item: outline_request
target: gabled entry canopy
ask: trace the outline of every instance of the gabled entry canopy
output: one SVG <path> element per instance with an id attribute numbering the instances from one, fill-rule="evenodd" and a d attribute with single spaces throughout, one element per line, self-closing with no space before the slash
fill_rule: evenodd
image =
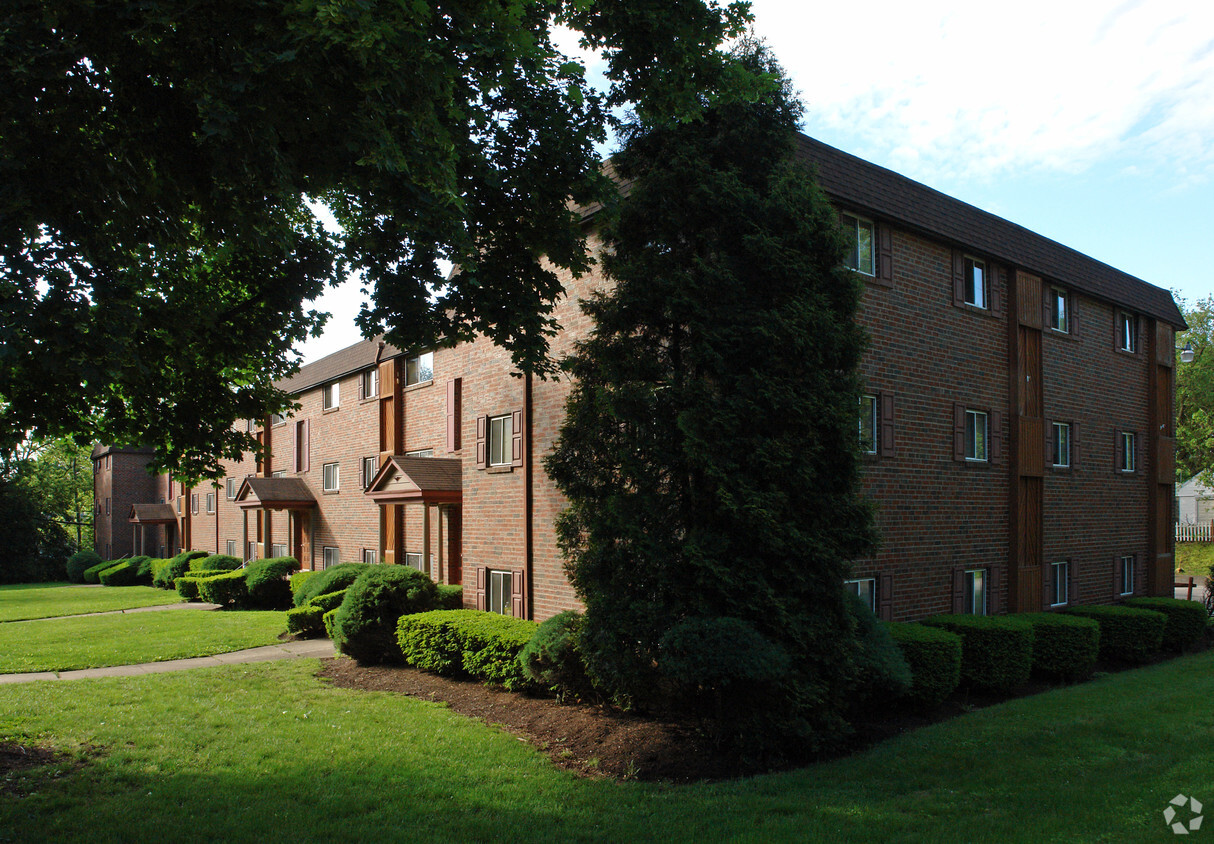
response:
<path id="1" fill-rule="evenodd" d="M 176 523 L 176 515 L 172 505 L 164 503 L 146 503 L 142 504 L 133 504 L 131 510 L 128 521 L 133 524 L 142 525 L 149 525 L 172 524 Z"/>
<path id="2" fill-rule="evenodd" d="M 238 489 L 235 500 L 237 506 L 247 511 L 254 509 L 287 510 L 311 509 L 317 506 L 316 500 L 304 481 L 300 478 L 278 477 L 280 478 L 255 476 L 246 478 Z"/>
<path id="3" fill-rule="evenodd" d="M 365 491 L 366 495 L 381 504 L 410 503 L 437 504 L 460 504 L 462 499 L 462 482 L 461 463 L 460 459 L 392 456 L 380 468 Z"/>

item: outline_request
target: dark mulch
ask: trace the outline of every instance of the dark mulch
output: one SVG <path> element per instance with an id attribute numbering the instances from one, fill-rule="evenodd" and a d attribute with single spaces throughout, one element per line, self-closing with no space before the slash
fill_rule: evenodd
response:
<path id="1" fill-rule="evenodd" d="M 34 746 L 25 746 L 14 742 L 0 741 L 0 795 L 7 797 L 26 797 L 29 793 L 29 784 L 24 775 L 27 770 L 68 760 L 68 756 L 52 749 Z"/>

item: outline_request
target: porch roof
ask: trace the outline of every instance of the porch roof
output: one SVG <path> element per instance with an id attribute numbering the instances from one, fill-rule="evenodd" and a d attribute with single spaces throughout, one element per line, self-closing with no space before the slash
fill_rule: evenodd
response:
<path id="1" fill-rule="evenodd" d="M 317 501 L 304 481 L 297 477 L 268 477 L 252 476 L 244 479 L 237 492 L 235 499 L 237 506 L 245 510 L 257 509 L 290 510 L 312 509 L 317 506 Z"/>
<path id="2" fill-rule="evenodd" d="M 366 495 L 381 504 L 408 503 L 440 504 L 447 503 L 462 503 L 462 464 L 459 459 L 441 458 L 411 457 L 396 455 L 387 459 L 376 474 L 365 491 Z"/>
<path id="3" fill-rule="evenodd" d="M 176 515 L 171 504 L 163 503 L 138 503 L 132 505 L 128 521 L 133 524 L 146 525 L 153 525 L 176 523 Z"/>

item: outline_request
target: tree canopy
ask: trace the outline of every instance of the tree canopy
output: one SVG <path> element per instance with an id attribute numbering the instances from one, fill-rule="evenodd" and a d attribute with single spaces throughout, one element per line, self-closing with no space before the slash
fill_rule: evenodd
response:
<path id="1" fill-rule="evenodd" d="M 1209 296 L 1190 307 L 1181 299 L 1181 307 L 1189 329 L 1177 334 L 1176 381 L 1176 465 L 1180 481 L 1201 474 L 1205 483 L 1214 485 L 1214 296 Z M 1181 362 L 1180 354 L 1187 343 L 1195 356 L 1191 362 Z"/>
<path id="2" fill-rule="evenodd" d="M 236 422 L 285 408 L 290 400 L 272 385 L 297 365 L 289 349 L 323 323 L 304 303 L 353 272 L 361 273 L 369 299 L 359 325 L 405 348 L 423 348 L 483 333 L 510 350 L 519 368 L 544 372 L 552 304 L 562 291 L 552 268 L 587 269 L 584 240 L 570 203 L 594 201 L 605 189 L 594 151 L 615 106 L 629 104 L 650 119 L 687 117 L 705 101 L 699 92 L 727 91 L 739 85 L 717 47 L 748 21 L 747 4 L 712 0 L 499 0 L 490 3 L 314 0 L 147 0 L 8 0 L 0 17 L 0 444 L 64 433 L 159 447 L 159 464 L 186 479 L 218 475 L 220 457 L 234 457 L 256 445 Z M 604 97 L 587 86 L 583 67 L 554 49 L 554 24 L 566 23 L 607 56 L 611 89 Z M 345 231 L 340 240 L 323 231 L 307 200 L 327 202 Z M 461 267 L 450 280 L 440 270 L 445 260 Z"/>

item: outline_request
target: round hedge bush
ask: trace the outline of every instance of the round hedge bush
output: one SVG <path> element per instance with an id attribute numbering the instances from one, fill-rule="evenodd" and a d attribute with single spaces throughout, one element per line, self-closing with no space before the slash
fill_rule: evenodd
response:
<path id="1" fill-rule="evenodd" d="M 1139 597 L 1126 599 L 1123 606 L 1160 612 L 1167 616 L 1162 639 L 1162 648 L 1173 651 L 1183 651 L 1196 646 L 1204 638 L 1208 617 L 1204 603 L 1166 597 Z"/>
<path id="2" fill-rule="evenodd" d="M 173 589 L 176 579 L 190 570 L 189 564 L 193 560 L 210 556 L 206 551 L 183 551 L 169 560 L 168 564 L 161 568 L 158 573 L 154 575 L 153 585 L 165 589 Z"/>
<path id="3" fill-rule="evenodd" d="M 1160 650 L 1167 621 L 1167 616 L 1155 610 L 1116 605 L 1083 605 L 1068 609 L 1066 613 L 1094 619 L 1100 625 L 1100 657 L 1105 660 L 1133 663 L 1146 662 Z"/>
<path id="4" fill-rule="evenodd" d="M 999 693 L 1009 692 L 1028 681 L 1031 672 L 1034 635 L 1031 624 L 1011 616 L 941 615 L 925 619 L 923 623 L 948 630 L 962 637 L 961 685 L 976 689 Z"/>
<path id="5" fill-rule="evenodd" d="M 558 614 L 543 622 L 518 657 L 524 673 L 529 679 L 555 690 L 560 698 L 585 698 L 591 691 L 591 685 L 578 646 L 578 636 L 581 628 L 582 616 L 579 612 L 570 610 Z"/>
<path id="6" fill-rule="evenodd" d="M 962 655 L 961 637 L 946 630 L 915 623 L 883 623 L 884 627 L 902 653 L 911 671 L 912 684 L 904 699 L 912 705 L 927 708 L 938 706 L 959 686 Z"/>
<path id="7" fill-rule="evenodd" d="M 399 565 L 367 566 L 348 588 L 345 598 L 333 618 L 333 641 L 338 650 L 362 663 L 400 662 L 403 658 L 396 640 L 397 622 L 403 615 L 435 609 L 439 601 L 436 586 L 429 576 L 415 569 Z"/>
<path id="8" fill-rule="evenodd" d="M 300 563 L 293 557 L 288 556 L 258 560 L 249 564 L 246 570 L 247 601 L 251 607 L 267 609 L 285 609 L 292 606 L 292 597 L 288 579 L 291 573 L 300 569 Z"/>
<path id="9" fill-rule="evenodd" d="M 1100 631 L 1099 625 L 1094 620 L 1061 613 L 1021 613 L 1017 617 L 1031 624 L 1034 630 L 1033 657 L 1032 671 L 1043 676 L 1073 680 L 1085 679 L 1092 673 L 1099 653 Z"/>
<path id="10" fill-rule="evenodd" d="M 66 572 L 68 581 L 72 583 L 84 583 L 84 571 L 102 562 L 101 558 L 94 550 L 81 550 L 71 555 L 66 562 Z"/>
<path id="11" fill-rule="evenodd" d="M 189 572 L 214 572 L 231 571 L 241 568 L 243 563 L 239 557 L 223 554 L 213 554 L 194 558 L 189 560 Z"/>
<path id="12" fill-rule="evenodd" d="M 909 664 L 887 630 L 878 620 L 866 601 L 856 594 L 847 593 L 847 608 L 855 624 L 857 647 L 853 655 L 853 676 L 849 698 L 852 708 L 862 709 L 904 696 L 912 688 L 913 678 Z"/>
<path id="13" fill-rule="evenodd" d="M 346 589 L 365 571 L 369 569 L 369 564 L 346 562 L 312 573 L 294 593 L 293 602 L 295 606 L 304 606 L 317 596 Z"/>

